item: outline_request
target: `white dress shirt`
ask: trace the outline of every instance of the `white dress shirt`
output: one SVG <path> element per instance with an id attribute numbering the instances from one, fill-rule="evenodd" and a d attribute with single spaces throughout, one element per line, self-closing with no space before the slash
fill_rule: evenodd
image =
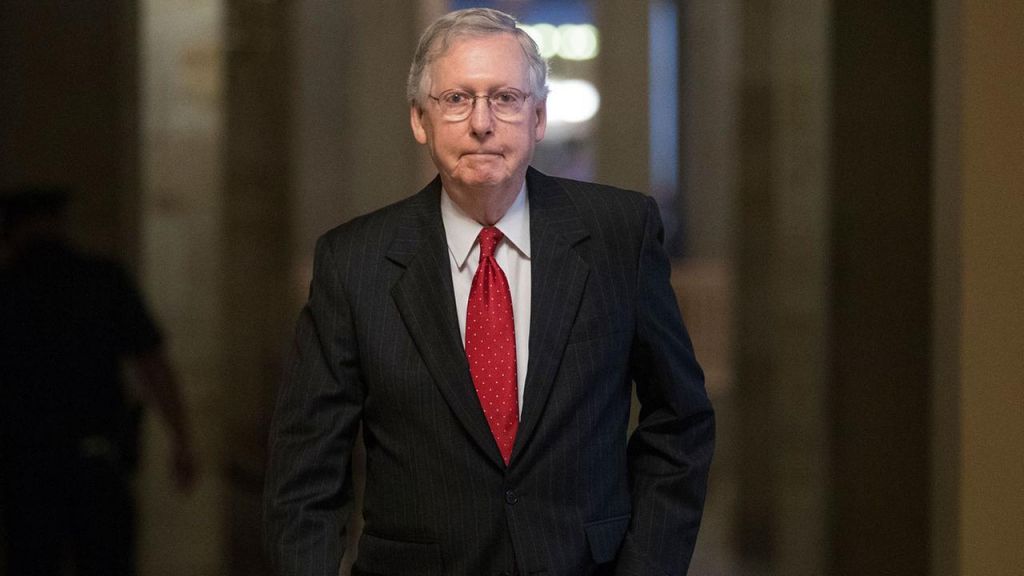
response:
<path id="1" fill-rule="evenodd" d="M 495 225 L 505 236 L 495 249 L 495 259 L 505 274 L 510 287 L 513 310 L 516 350 L 518 402 L 520 418 L 523 410 L 524 389 L 529 355 L 528 349 L 531 311 L 531 276 L 530 219 L 525 182 L 517 197 L 506 213 Z M 449 252 L 455 300 L 463 345 L 465 346 L 466 318 L 469 297 L 473 279 L 479 264 L 479 245 L 476 238 L 483 226 L 465 213 L 451 199 L 446 191 L 441 192 L 441 211 Z"/>

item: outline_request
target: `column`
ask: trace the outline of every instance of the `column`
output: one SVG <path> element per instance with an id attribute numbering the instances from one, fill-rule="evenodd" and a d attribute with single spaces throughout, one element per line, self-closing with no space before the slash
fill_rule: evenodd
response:
<path id="1" fill-rule="evenodd" d="M 596 181 L 634 190 L 649 192 L 650 186 L 648 107 L 648 37 L 647 30 L 648 2 L 644 0 L 598 0 L 595 4 L 595 21 L 601 35 L 601 52 L 597 60 L 598 72 L 598 89 L 601 96 L 601 106 L 596 133 L 597 151 Z"/>
<path id="2" fill-rule="evenodd" d="M 935 441 L 936 481 L 942 492 L 933 499 L 936 522 L 932 574 L 995 575 L 1018 574 L 1024 565 L 1024 553 L 1018 543 L 1024 540 L 1024 459 L 1024 423 L 1021 400 L 1024 396 L 1024 313 L 1020 298 L 1024 267 L 1020 246 L 1024 245 L 1020 216 L 1024 211 L 1024 139 L 1024 84 L 1014 64 L 1024 57 L 1024 5 L 1012 0 L 971 1 L 938 3 L 940 53 L 949 56 L 938 76 L 944 106 L 936 124 L 939 158 L 951 164 L 940 164 L 935 212 L 943 217 L 935 241 L 945 251 L 936 254 L 939 290 L 935 301 L 937 322 L 942 328 L 936 351 L 948 357 L 936 379 Z M 943 449 L 952 445 L 953 462 Z"/>
<path id="3" fill-rule="evenodd" d="M 262 552 L 262 498 L 268 427 L 290 332 L 295 316 L 291 304 L 288 272 L 291 268 L 290 119 L 291 52 L 293 48 L 289 25 L 290 5 L 285 2 L 254 2 L 250 0 L 227 0 L 224 4 L 225 61 L 224 65 L 223 232 L 220 247 L 223 260 L 224 361 L 222 395 L 226 453 L 222 464 L 229 488 L 226 559 L 227 573 L 250 576 L 270 573 Z"/>
<path id="4" fill-rule="evenodd" d="M 222 473 L 224 404 L 222 400 L 225 339 L 222 304 L 223 266 L 222 125 L 224 116 L 222 72 L 223 58 L 222 3 L 218 0 L 144 0 L 138 4 L 140 55 L 141 188 L 140 207 L 141 267 L 144 287 L 163 329 L 169 355 L 183 390 L 198 455 L 201 476 L 194 492 L 187 498 L 177 493 L 169 477 L 169 448 L 164 428 L 152 417 L 146 428 L 143 465 L 139 480 L 140 504 L 140 573 L 149 576 L 223 573 L 223 559 L 226 493 Z"/>
<path id="5" fill-rule="evenodd" d="M 749 564 L 773 573 L 808 576 L 827 573 L 829 468 L 828 352 L 830 225 L 829 173 L 828 2 L 779 1 L 742 3 L 743 59 L 740 89 L 739 186 L 737 207 L 736 282 L 735 398 L 739 441 L 738 550 Z"/>
<path id="6" fill-rule="evenodd" d="M 832 210 L 830 387 L 832 458 L 832 574 L 924 574 L 928 571 L 929 529 L 929 405 L 933 374 L 931 363 L 932 193 L 932 9 L 928 0 L 902 2 L 883 11 L 854 0 L 833 0 L 832 138 L 833 204 Z"/>

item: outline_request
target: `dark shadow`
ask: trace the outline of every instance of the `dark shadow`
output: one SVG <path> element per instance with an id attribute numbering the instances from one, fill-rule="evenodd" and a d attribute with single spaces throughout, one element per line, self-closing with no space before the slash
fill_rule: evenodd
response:
<path id="1" fill-rule="evenodd" d="M 178 390 L 163 352 L 161 336 L 133 283 L 118 264 L 86 255 L 72 246 L 65 235 L 65 210 L 69 194 L 61 189 L 26 187 L 0 192 L 2 247 L 0 266 L 0 462 L 3 522 L 8 576 L 62 575 L 67 574 L 113 576 L 135 574 L 135 508 L 131 482 L 138 456 L 141 403 L 125 390 L 123 374 L 126 361 L 137 373 L 143 399 L 151 400 L 171 429 L 175 445 L 172 469 L 180 489 L 190 488 L 194 478 L 193 458 Z"/>

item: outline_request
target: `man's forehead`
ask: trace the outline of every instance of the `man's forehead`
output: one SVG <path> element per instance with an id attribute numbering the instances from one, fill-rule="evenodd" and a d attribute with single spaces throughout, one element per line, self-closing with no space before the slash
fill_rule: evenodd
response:
<path id="1" fill-rule="evenodd" d="M 457 47 L 463 46 L 468 43 L 496 43 L 513 42 L 519 44 L 512 32 L 503 31 L 485 32 L 462 31 L 437 40 L 432 50 L 434 56 L 430 59 L 435 60 L 444 57 Z"/>
<path id="2" fill-rule="evenodd" d="M 448 42 L 444 50 L 432 59 L 428 69 L 431 76 L 444 75 L 460 75 L 474 71 L 485 74 L 489 72 L 496 74 L 500 72 L 510 72 L 528 75 L 528 61 L 518 42 L 511 34 L 504 33 L 484 36 L 472 35 L 463 35 Z M 496 67 L 492 61 L 496 58 L 500 59 Z"/>
<path id="3" fill-rule="evenodd" d="M 449 58 L 456 54 L 463 55 L 498 51 L 510 54 L 514 53 L 516 59 L 525 65 L 527 59 L 518 41 L 509 33 L 497 33 L 495 34 L 479 35 L 465 34 L 449 39 L 431 60 L 432 65 Z"/>

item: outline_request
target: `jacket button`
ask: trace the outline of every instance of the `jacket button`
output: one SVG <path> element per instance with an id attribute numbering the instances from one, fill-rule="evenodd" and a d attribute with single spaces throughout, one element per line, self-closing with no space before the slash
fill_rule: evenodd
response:
<path id="1" fill-rule="evenodd" d="M 519 500 L 518 496 L 511 490 L 505 491 L 505 500 L 507 504 L 511 505 L 515 505 Z"/>

